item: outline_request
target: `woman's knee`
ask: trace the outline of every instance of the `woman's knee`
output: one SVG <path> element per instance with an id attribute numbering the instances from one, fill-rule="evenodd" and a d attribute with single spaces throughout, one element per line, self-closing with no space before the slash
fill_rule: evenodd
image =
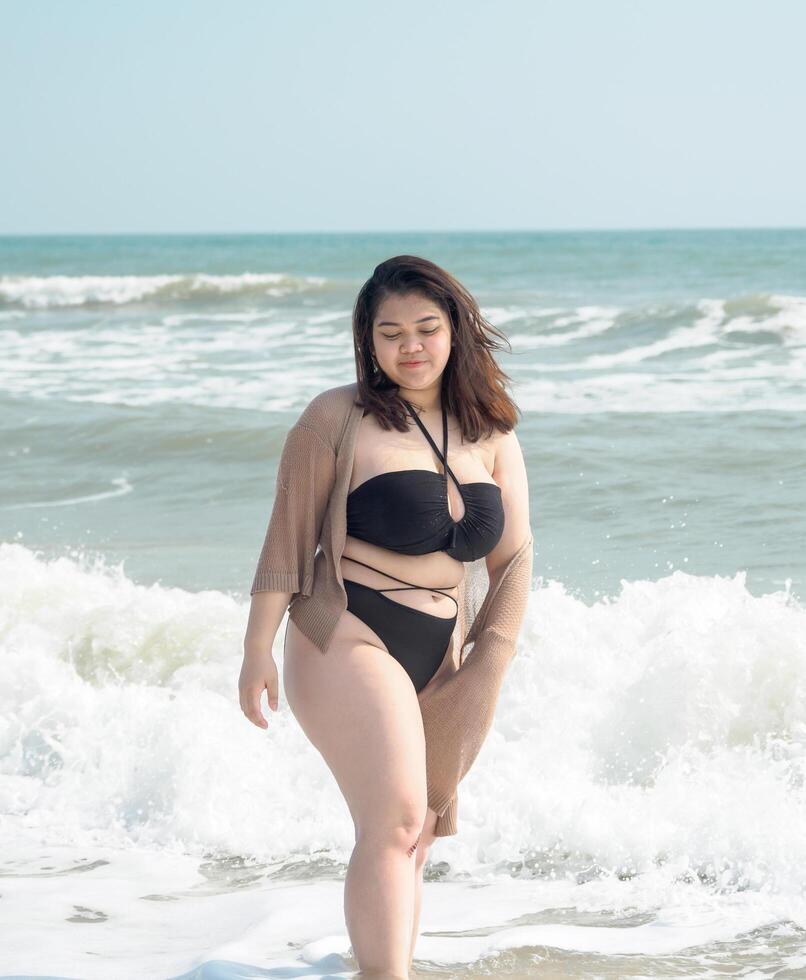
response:
<path id="1" fill-rule="evenodd" d="M 359 798 L 353 801 L 352 811 L 356 839 L 370 839 L 400 846 L 407 850 L 421 839 L 427 822 L 427 794 L 424 776 L 421 784 L 413 785 L 401 772 L 396 780 L 386 782 L 386 789 L 359 794 Z"/>
<path id="2" fill-rule="evenodd" d="M 415 856 L 418 851 L 422 837 L 421 821 L 411 820 L 402 820 L 395 826 L 384 825 L 374 826 L 364 821 L 356 821 L 355 828 L 356 843 L 360 843 L 381 848 L 389 848 L 404 852 L 410 857 Z"/>

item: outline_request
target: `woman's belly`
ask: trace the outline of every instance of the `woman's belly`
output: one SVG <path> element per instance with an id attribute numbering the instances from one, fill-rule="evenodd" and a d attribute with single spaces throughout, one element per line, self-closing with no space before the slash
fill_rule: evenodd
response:
<path id="1" fill-rule="evenodd" d="M 456 603 L 448 596 L 458 597 L 458 587 L 465 575 L 464 564 L 442 551 L 423 555 L 403 555 L 347 535 L 340 565 L 342 578 L 354 581 L 375 589 L 400 589 L 400 591 L 382 592 L 389 599 L 439 617 L 450 618 L 456 613 Z M 354 558 L 373 567 L 371 569 L 348 559 Z M 403 588 L 406 583 L 417 585 L 416 589 Z"/>

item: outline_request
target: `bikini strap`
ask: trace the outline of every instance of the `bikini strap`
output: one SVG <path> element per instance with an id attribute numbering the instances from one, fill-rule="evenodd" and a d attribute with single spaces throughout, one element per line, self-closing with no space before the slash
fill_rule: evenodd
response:
<path id="1" fill-rule="evenodd" d="M 449 473 L 457 487 L 461 497 L 462 493 L 461 485 L 447 462 L 448 440 L 448 431 L 447 414 L 444 402 L 442 404 L 443 440 L 444 451 L 441 453 L 430 434 L 415 412 L 408 401 L 403 400 L 413 418 L 435 452 L 443 465 L 447 473 Z"/>
<path id="2" fill-rule="evenodd" d="M 458 603 L 455 597 L 437 588 L 417 586 L 390 574 L 382 571 L 362 561 L 353 558 L 349 556 L 342 556 L 347 560 L 351 561 L 378 572 L 396 581 L 405 583 L 404 589 L 395 587 L 375 590 L 379 592 L 394 591 L 402 591 L 407 589 L 411 589 L 438 592 L 448 598 L 452 599 L 456 605 L 458 611 Z"/>
<path id="3" fill-rule="evenodd" d="M 425 588 L 428 589 L 429 587 L 416 586 L 415 584 L 406 581 L 397 577 L 384 572 L 362 561 L 353 558 L 349 556 L 342 556 L 348 560 L 355 562 L 380 573 L 399 582 L 401 582 L 410 587 L 417 589 Z"/>

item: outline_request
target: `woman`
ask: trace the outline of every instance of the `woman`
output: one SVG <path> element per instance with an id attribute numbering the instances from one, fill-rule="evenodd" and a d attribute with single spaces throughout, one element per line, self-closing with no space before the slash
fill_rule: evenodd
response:
<path id="1" fill-rule="evenodd" d="M 287 437 L 278 471 L 276 499 L 255 575 L 239 688 L 242 711 L 259 727 L 268 727 L 258 704 L 265 687 L 271 709 L 278 710 L 278 679 L 271 644 L 288 607 L 282 678 L 288 704 L 304 732 L 332 770 L 354 820 L 356 841 L 345 882 L 345 919 L 361 975 L 408 976 L 418 930 L 423 867 L 434 838 L 456 833 L 456 786 L 473 761 L 488 730 L 503 675 L 513 653 L 531 578 L 532 545 L 525 466 L 514 428 L 517 409 L 502 388 L 505 376 L 490 353 L 497 345 L 473 298 L 453 277 L 428 260 L 402 255 L 379 265 L 359 293 L 352 316 L 358 383 L 332 388 L 313 399 Z M 464 565 L 483 559 L 492 584 L 477 615 L 469 614 Z M 471 656 L 462 661 L 462 648 L 475 639 Z"/>

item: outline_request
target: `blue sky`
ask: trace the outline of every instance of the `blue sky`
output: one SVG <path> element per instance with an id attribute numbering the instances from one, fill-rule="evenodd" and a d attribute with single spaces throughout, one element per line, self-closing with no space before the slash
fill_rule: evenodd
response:
<path id="1" fill-rule="evenodd" d="M 749 227 L 806 227 L 805 4 L 794 0 L 645 0 L 567 0 L 544 2 L 285 0 L 78 2 L 0 2 L 0 95 L 5 149 L 0 156 L 0 233 L 357 231 Z"/>

